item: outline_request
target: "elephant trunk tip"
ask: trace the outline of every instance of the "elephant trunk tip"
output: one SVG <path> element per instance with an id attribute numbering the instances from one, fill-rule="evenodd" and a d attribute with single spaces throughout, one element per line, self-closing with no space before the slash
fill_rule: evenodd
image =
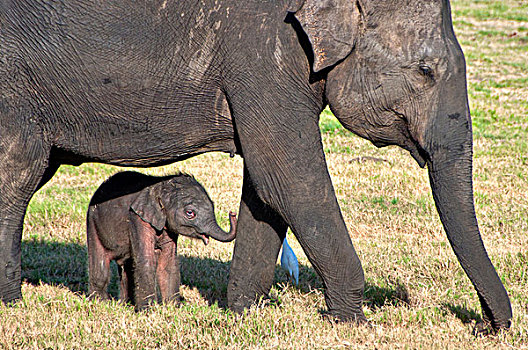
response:
<path id="1" fill-rule="evenodd" d="M 204 245 L 208 245 L 209 241 L 209 236 L 208 236 L 204 234 L 200 234 L 200 239 L 202 239 L 202 240 L 204 244 Z"/>
<path id="2" fill-rule="evenodd" d="M 208 238 L 210 237 L 218 241 L 223 242 L 231 242 L 236 238 L 237 224 L 236 214 L 230 210 L 229 214 L 230 224 L 230 229 L 228 233 L 222 229 L 215 223 L 211 229 L 207 234 L 202 234 L 202 238 L 205 244 L 209 243 L 208 242 Z"/>
<path id="3" fill-rule="evenodd" d="M 228 236 L 229 240 L 227 242 L 234 240 L 236 238 L 237 228 L 237 222 L 236 213 L 232 211 L 230 211 L 229 214 L 230 225 L 229 238 Z"/>

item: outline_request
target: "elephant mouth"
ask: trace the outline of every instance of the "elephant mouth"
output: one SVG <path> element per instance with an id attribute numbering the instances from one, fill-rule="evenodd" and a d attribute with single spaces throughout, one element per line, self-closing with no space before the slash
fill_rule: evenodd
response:
<path id="1" fill-rule="evenodd" d="M 209 241 L 209 236 L 205 234 L 199 234 L 199 238 L 203 241 L 204 245 L 208 245 Z"/>

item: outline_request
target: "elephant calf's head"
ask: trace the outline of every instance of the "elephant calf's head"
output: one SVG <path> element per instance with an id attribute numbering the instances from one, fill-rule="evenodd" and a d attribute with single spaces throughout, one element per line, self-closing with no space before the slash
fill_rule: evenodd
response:
<path id="1" fill-rule="evenodd" d="M 171 233 L 179 234 L 190 237 L 202 239 L 207 245 L 210 237 L 223 242 L 232 241 L 236 235 L 236 217 L 234 213 L 230 213 L 231 228 L 229 232 L 223 231 L 218 225 L 215 218 L 214 205 L 204 188 L 191 176 L 182 174 L 175 176 L 171 179 L 152 186 L 140 194 L 131 207 L 133 211 L 159 231 L 165 228 Z"/>

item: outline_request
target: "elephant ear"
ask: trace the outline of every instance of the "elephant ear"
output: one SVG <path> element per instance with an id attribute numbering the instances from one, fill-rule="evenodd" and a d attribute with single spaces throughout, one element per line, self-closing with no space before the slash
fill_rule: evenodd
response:
<path id="1" fill-rule="evenodd" d="M 313 71 L 317 72 L 325 68 L 333 65 L 343 59 L 350 53 L 354 46 L 355 41 L 358 34 L 361 17 L 361 6 L 358 0 L 292 0 L 289 7 L 289 11 L 293 12 L 309 39 L 314 54 Z"/>
<path id="2" fill-rule="evenodd" d="M 165 226 L 166 220 L 166 216 L 163 210 L 163 207 L 160 200 L 160 196 L 156 192 L 155 190 L 150 189 L 141 192 L 135 200 L 131 203 L 130 209 L 136 214 L 144 221 L 148 223 L 156 229 L 156 230 L 161 231 Z"/>

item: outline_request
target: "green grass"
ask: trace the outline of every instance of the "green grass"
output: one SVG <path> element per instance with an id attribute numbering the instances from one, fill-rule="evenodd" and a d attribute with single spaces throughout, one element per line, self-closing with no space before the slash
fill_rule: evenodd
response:
<path id="1" fill-rule="evenodd" d="M 11 307 L 0 306 L 0 349 L 171 349 L 175 348 L 244 349 L 268 348 L 291 349 L 353 348 L 364 349 L 528 349 L 528 136 L 528 3 L 514 0 L 452 0 L 456 33 L 464 49 L 468 66 L 468 87 L 474 134 L 474 181 L 476 209 L 482 236 L 490 256 L 511 298 L 514 315 L 512 329 L 494 337 L 474 338 L 470 332 L 481 314 L 478 296 L 456 259 L 439 221 L 430 192 L 426 170 L 420 169 L 406 152 L 396 147 L 378 149 L 343 128 L 327 108 L 321 116 L 320 123 L 329 169 L 349 232 L 363 264 L 366 280 L 364 311 L 372 327 L 357 327 L 347 324 L 336 324 L 322 317 L 326 309 L 321 281 L 311 266 L 295 238 L 289 233 L 288 239 L 300 262 L 300 285 L 295 287 L 288 283 L 286 274 L 277 267 L 270 300 L 264 300 L 241 317 L 225 309 L 227 281 L 234 243 L 211 242 L 206 248 L 200 241 L 181 238 L 177 245 L 181 257 L 182 291 L 185 301 L 181 304 L 156 305 L 147 312 L 135 313 L 131 307 L 113 300 L 107 303 L 87 299 L 87 268 L 85 234 L 85 214 L 90 197 L 101 182 L 120 169 L 112 166 L 89 164 L 78 167 L 63 166 L 55 177 L 31 201 L 24 225 L 22 248 L 23 300 Z M 154 175 L 184 171 L 194 174 L 215 201 L 218 221 L 228 229 L 227 211 L 238 209 L 242 179 L 242 160 L 222 154 L 206 154 L 170 166 L 140 170 Z M 117 281 L 114 275 L 110 292 L 117 296 Z"/>
<path id="2" fill-rule="evenodd" d="M 523 22 L 528 22 L 528 4 L 522 1 L 509 0 L 505 1 L 485 0 L 462 0 L 460 1 L 453 1 L 452 6 L 454 9 L 454 17 L 469 17 L 479 21 L 494 20 L 499 20 L 497 19 Z"/>

